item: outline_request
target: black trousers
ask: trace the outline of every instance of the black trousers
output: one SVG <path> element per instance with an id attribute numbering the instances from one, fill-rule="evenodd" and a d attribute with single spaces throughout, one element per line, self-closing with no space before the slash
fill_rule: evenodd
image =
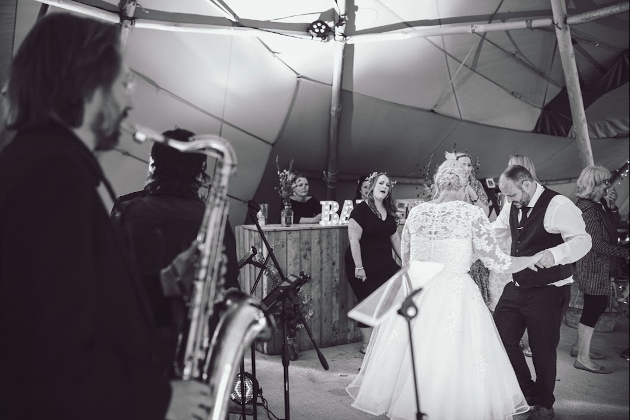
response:
<path id="1" fill-rule="evenodd" d="M 523 289 L 510 282 L 505 287 L 502 295 L 495 309 L 494 316 L 495 323 L 514 370 L 523 393 L 530 405 L 538 404 L 550 409 L 555 401 L 554 392 L 556 380 L 557 347 L 560 339 L 560 328 L 562 320 L 570 299 L 570 285 L 558 287 L 551 286 Z M 534 367 L 536 374 L 536 381 L 532 381 L 532 376 L 519 343 L 525 329 L 527 329 Z"/>

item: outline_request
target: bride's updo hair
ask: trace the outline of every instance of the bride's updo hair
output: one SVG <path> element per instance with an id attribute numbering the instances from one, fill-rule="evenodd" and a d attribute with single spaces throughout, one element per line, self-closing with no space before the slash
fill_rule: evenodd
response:
<path id="1" fill-rule="evenodd" d="M 434 176 L 434 181 L 436 188 L 436 195 L 443 191 L 449 191 L 447 190 L 455 191 L 460 190 L 468 184 L 468 176 L 463 164 L 456 160 L 447 159 L 439 166 L 437 171 Z"/>

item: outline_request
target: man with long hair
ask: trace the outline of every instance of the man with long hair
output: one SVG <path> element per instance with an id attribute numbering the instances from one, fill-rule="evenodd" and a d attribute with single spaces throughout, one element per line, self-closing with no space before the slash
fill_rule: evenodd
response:
<path id="1" fill-rule="evenodd" d="M 199 153 L 184 153 L 160 143 L 154 143 L 151 149 L 147 180 L 144 189 L 118 198 L 112 213 L 113 220 L 124 225 L 128 231 L 143 282 L 148 292 L 151 305 L 161 337 L 161 347 L 165 360 L 171 361 L 175 358 L 178 335 L 182 330 L 187 312 L 181 295 L 165 296 L 157 273 L 166 268 L 176 256 L 190 247 L 200 229 L 206 206 L 199 190 L 209 178 L 205 171 L 206 165 L 206 155 Z M 238 288 L 238 261 L 236 253 L 236 239 L 228 221 L 224 230 L 224 251 L 226 258 L 225 288 Z M 184 142 L 192 140 L 195 134 L 180 127 L 163 133 L 165 137 Z M 170 375 L 177 376 L 178 372 L 172 371 L 173 363 L 166 366 Z M 213 319 L 209 328 L 214 329 L 219 319 Z"/>
<path id="2" fill-rule="evenodd" d="M 118 26 L 62 13 L 55 13 L 41 19 L 27 35 L 14 58 L 6 93 L 7 107 L 7 127 L 16 134 L 0 155 L 0 329 L 3 343 L 0 347 L 0 359 L 4 361 L 0 376 L 0 419 L 21 419 L 107 420 L 116 419 L 185 419 L 203 416 L 207 411 L 203 406 L 207 386 L 191 381 L 169 381 L 160 371 L 163 364 L 155 345 L 157 332 L 144 290 L 119 232 L 113 228 L 97 189 L 102 182 L 113 196 L 111 187 L 94 155 L 95 151 L 112 149 L 118 142 L 120 124 L 132 107 L 130 98 L 131 74 L 122 57 Z"/>

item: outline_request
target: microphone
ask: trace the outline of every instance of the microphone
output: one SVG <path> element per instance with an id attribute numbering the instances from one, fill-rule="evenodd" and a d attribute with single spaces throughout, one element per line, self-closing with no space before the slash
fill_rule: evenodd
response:
<path id="1" fill-rule="evenodd" d="M 249 251 L 244 257 L 239 260 L 238 265 L 239 269 L 240 269 L 250 262 L 252 262 L 251 260 L 257 253 L 257 249 L 253 246 L 252 246 Z"/>

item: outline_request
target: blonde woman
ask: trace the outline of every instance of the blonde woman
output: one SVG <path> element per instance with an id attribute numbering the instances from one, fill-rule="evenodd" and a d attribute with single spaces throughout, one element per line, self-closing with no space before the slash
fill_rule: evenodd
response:
<path id="1" fill-rule="evenodd" d="M 590 350 L 592 336 L 597 322 L 606 309 L 611 291 L 610 278 L 611 264 L 615 257 L 628 258 L 628 249 L 617 245 L 617 233 L 616 228 L 620 220 L 620 216 L 615 202 L 618 195 L 611 186 L 609 181 L 611 174 L 607 169 L 599 165 L 593 165 L 583 169 L 577 181 L 577 205 L 582 211 L 582 217 L 586 225 L 586 230 L 592 239 L 592 249 L 576 263 L 579 276 L 579 289 L 584 295 L 584 304 L 578 328 L 578 334 L 576 342 L 571 350 L 571 356 L 576 357 L 575 368 L 594 373 L 607 374 L 610 370 L 593 362 L 593 360 L 603 359 L 603 356 Z"/>

